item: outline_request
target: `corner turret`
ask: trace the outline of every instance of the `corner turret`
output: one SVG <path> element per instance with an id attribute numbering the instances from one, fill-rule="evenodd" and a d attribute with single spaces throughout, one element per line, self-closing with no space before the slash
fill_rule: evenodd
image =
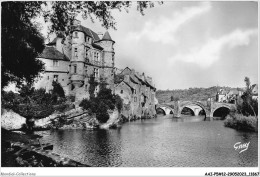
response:
<path id="1" fill-rule="evenodd" d="M 106 80 L 107 84 L 108 82 L 108 86 L 114 93 L 114 69 L 115 65 L 114 58 L 114 53 L 115 55 L 113 44 L 114 46 L 115 41 L 113 41 L 109 33 L 106 31 L 102 38 L 99 42 L 99 43 L 103 48 L 104 55 L 103 60 L 103 64 L 104 72 L 103 76 Z"/>
<path id="2" fill-rule="evenodd" d="M 114 45 L 115 41 L 113 41 L 108 31 L 106 31 L 102 39 L 102 41 L 112 41 Z"/>

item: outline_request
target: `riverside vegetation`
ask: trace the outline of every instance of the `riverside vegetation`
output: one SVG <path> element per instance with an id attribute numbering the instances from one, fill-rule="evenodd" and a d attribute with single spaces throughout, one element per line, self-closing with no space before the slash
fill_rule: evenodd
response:
<path id="1" fill-rule="evenodd" d="M 230 127 L 239 130 L 249 131 L 253 131 L 258 132 L 258 101 L 254 99 L 253 100 L 252 94 L 253 96 L 252 89 L 252 88 L 249 77 L 245 77 L 246 89 L 246 90 L 241 97 L 241 99 L 237 104 L 237 112 L 239 113 L 231 113 L 227 116 L 225 121 L 224 124 L 226 127 Z"/>
<path id="2" fill-rule="evenodd" d="M 124 104 L 118 95 L 114 95 L 111 90 L 106 88 L 104 82 L 96 83 L 92 77 L 90 83 L 90 99 L 83 99 L 79 108 L 75 108 L 73 97 L 65 97 L 63 90 L 59 83 L 53 81 L 53 89 L 50 93 L 46 93 L 44 89 L 37 90 L 27 85 L 22 86 L 18 93 L 8 92 L 2 91 L 2 131 L 2 153 L 5 157 L 2 161 L 3 166 L 84 166 L 88 166 L 69 159 L 65 159 L 58 154 L 54 154 L 48 151 L 44 152 L 45 148 L 53 147 L 54 145 L 42 144 L 34 140 L 40 137 L 31 132 L 39 130 L 52 129 L 69 129 L 104 128 L 117 127 L 121 117 L 120 112 Z M 94 93 L 95 89 L 98 84 L 100 89 L 99 93 Z M 25 132 L 27 134 L 12 132 L 18 130 Z M 108 122 L 112 116 L 113 121 Z M 117 111 L 117 115 L 113 113 Z"/>
<path id="3" fill-rule="evenodd" d="M 94 80 L 94 77 L 92 76 L 89 81 L 90 86 L 89 89 L 90 98 L 88 99 L 83 99 L 80 104 L 79 106 L 88 111 L 90 115 L 94 114 L 96 115 L 96 119 L 101 123 L 105 123 L 108 121 L 109 117 L 108 110 L 113 110 L 118 109 L 116 110 L 120 113 L 121 110 L 123 106 L 123 102 L 119 95 L 113 95 L 111 89 L 106 88 L 106 83 L 105 81 L 101 79 L 100 84 Z M 100 89 L 96 97 L 95 95 L 95 89 L 98 84 Z"/>
<path id="4" fill-rule="evenodd" d="M 25 131 L 29 131 L 32 130 L 34 120 L 44 118 L 56 112 L 64 112 L 69 110 L 73 108 L 71 104 L 69 103 L 70 97 L 65 97 L 64 92 L 60 84 L 56 82 L 53 82 L 53 89 L 50 93 L 46 93 L 44 89 L 36 89 L 29 85 L 23 85 L 20 89 L 18 93 L 13 93 L 12 91 L 8 92 L 2 91 L 2 97 L 1 101 L 2 105 L 2 109 L 12 110 L 26 119 L 26 124 L 24 124 L 22 129 Z"/>
<path id="5" fill-rule="evenodd" d="M 90 86 L 89 88 L 90 98 L 88 99 L 83 99 L 79 105 L 79 108 L 75 109 L 73 97 L 65 97 L 64 91 L 60 84 L 56 82 L 53 82 L 53 89 L 50 93 L 46 93 L 44 89 L 39 89 L 37 90 L 27 85 L 22 86 L 18 93 L 8 92 L 2 91 L 2 108 L 7 110 L 11 109 L 12 110 L 26 119 L 26 123 L 22 126 L 21 131 L 31 131 L 40 129 L 65 128 L 78 128 L 80 129 L 89 127 L 95 128 L 102 124 L 106 123 L 110 117 L 109 113 L 116 111 L 118 112 L 118 117 L 115 118 L 120 120 L 120 112 L 123 107 L 123 103 L 121 98 L 117 95 L 112 94 L 111 90 L 106 88 L 105 82 L 101 80 L 98 84 L 92 76 L 89 82 Z M 51 122 L 47 125 L 40 124 L 36 122 L 39 122 L 47 122 Z M 99 84 L 99 92 L 95 93 L 96 88 Z M 71 119 L 71 117 L 76 117 L 75 119 Z M 49 119 L 46 121 L 44 119 Z"/>

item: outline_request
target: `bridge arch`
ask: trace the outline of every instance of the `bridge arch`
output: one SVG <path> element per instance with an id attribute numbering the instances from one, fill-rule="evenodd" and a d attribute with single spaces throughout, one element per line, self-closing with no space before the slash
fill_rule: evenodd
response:
<path id="1" fill-rule="evenodd" d="M 185 107 L 181 110 L 181 114 L 185 114 L 186 113 L 184 112 L 185 110 L 187 114 L 189 112 L 193 117 L 195 114 L 195 112 L 191 107 L 187 106 Z"/>
<path id="2" fill-rule="evenodd" d="M 234 109 L 236 108 L 234 108 L 230 105 L 229 104 L 221 103 L 222 104 L 217 104 L 211 112 L 211 115 L 210 115 L 212 118 L 215 112 L 216 111 L 221 108 L 226 108 L 230 111 Z"/>
<path id="3" fill-rule="evenodd" d="M 156 113 L 159 109 L 163 110 L 165 115 L 173 114 L 174 113 L 174 109 L 171 107 L 167 105 L 157 105 L 156 108 Z"/>
<path id="4" fill-rule="evenodd" d="M 180 105 L 178 112 L 178 114 L 179 118 L 184 107 L 186 107 L 192 105 L 196 105 L 202 108 L 205 112 L 205 117 L 209 117 L 210 116 L 210 112 L 208 111 L 207 106 L 200 102 L 194 101 L 184 101 L 186 102 L 182 102 Z"/>

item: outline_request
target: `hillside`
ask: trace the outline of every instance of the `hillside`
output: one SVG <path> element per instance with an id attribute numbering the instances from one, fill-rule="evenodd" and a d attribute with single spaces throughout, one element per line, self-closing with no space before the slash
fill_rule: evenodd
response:
<path id="1" fill-rule="evenodd" d="M 168 102 L 172 101 L 171 100 L 171 96 L 175 101 L 178 100 L 188 100 L 205 101 L 209 98 L 213 98 L 215 101 L 216 97 L 216 93 L 221 89 L 228 91 L 233 88 L 229 87 L 219 87 L 213 86 L 215 87 L 205 88 L 193 88 L 185 89 L 167 90 L 158 90 L 156 93 L 156 98 L 158 99 L 159 103 Z"/>

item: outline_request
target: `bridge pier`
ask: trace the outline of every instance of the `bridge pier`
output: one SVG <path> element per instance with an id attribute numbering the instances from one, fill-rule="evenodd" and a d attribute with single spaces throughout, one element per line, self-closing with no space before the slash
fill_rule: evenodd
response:
<path id="1" fill-rule="evenodd" d="M 200 109 L 196 108 L 194 110 L 194 115 L 197 116 L 199 115 Z"/>
<path id="2" fill-rule="evenodd" d="M 204 121 L 213 121 L 213 117 L 205 117 Z"/>

